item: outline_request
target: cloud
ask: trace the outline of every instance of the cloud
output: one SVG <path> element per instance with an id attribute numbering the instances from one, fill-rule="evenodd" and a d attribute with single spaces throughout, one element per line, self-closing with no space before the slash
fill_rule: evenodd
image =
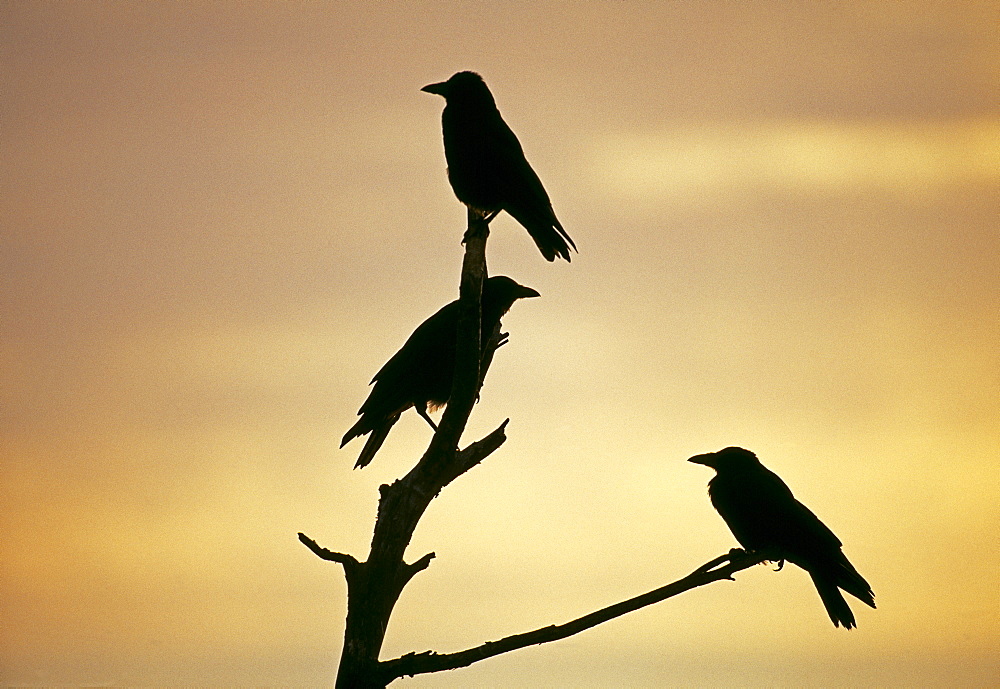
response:
<path id="1" fill-rule="evenodd" d="M 876 191 L 902 194 L 935 193 L 962 185 L 984 185 L 1000 183 L 1000 151 L 994 143 L 1000 139 L 1000 120 L 972 120 L 947 123 L 857 123 L 834 121 L 787 121 L 749 122 L 744 125 L 714 125 L 680 126 L 655 132 L 618 132 L 601 137 L 594 146 L 592 162 L 595 174 L 618 195 L 634 199 L 666 199 L 691 202 L 713 194 L 807 193 L 816 194 L 872 193 Z"/>

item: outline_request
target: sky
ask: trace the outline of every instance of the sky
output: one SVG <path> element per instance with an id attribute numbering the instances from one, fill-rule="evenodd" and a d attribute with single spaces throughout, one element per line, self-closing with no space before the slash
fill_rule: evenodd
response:
<path id="1" fill-rule="evenodd" d="M 892 3 L 728 2 L 200 3 L 18 2 L 0 6 L 0 147 L 0 381 L 1 685 L 329 687 L 334 677 L 344 626 L 346 587 L 340 565 L 320 561 L 296 540 L 300 530 L 332 550 L 367 556 L 380 485 L 405 474 L 431 438 L 421 418 L 405 414 L 370 468 L 352 471 L 361 442 L 338 449 L 374 374 L 421 321 L 457 295 L 465 215 L 447 183 L 440 130 L 441 99 L 418 89 L 466 68 L 482 73 L 579 249 L 570 262 L 547 263 L 512 218 L 497 217 L 488 244 L 489 268 L 539 290 L 543 298 L 516 303 L 504 321 L 511 342 L 498 353 L 465 437 L 471 443 L 510 417 L 506 445 L 432 501 L 407 556 L 438 555 L 405 589 L 390 623 L 382 658 L 431 649 L 446 653 L 573 618 L 678 579 L 737 544 L 705 496 L 711 471 L 683 460 L 730 445 L 747 446 L 840 536 L 846 554 L 875 589 L 878 611 L 855 603 L 858 630 L 833 629 L 804 571 L 760 566 L 553 644 L 517 651 L 459 670 L 398 682 L 411 687 L 987 686 L 1000 677 L 1000 485 L 997 469 L 1000 434 L 1000 207 L 1000 5 L 928 1 Z"/>

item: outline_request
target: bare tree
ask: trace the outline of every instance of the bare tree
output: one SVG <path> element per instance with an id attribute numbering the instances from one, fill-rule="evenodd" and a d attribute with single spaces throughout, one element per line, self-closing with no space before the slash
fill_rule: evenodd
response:
<path id="1" fill-rule="evenodd" d="M 734 550 L 707 563 L 680 580 L 560 625 L 548 626 L 454 653 L 438 654 L 434 652 L 410 653 L 384 662 L 378 658 L 392 611 L 403 588 L 414 575 L 428 567 L 435 554 L 431 552 L 408 564 L 403 557 L 418 522 L 431 501 L 449 483 L 484 460 L 506 441 L 505 431 L 509 419 L 484 438 L 460 450 L 458 446 L 494 352 L 507 338 L 497 327 L 490 337 L 485 354 L 481 355 L 481 292 L 487 272 L 485 250 L 489 230 L 488 219 L 470 210 L 461 280 L 456 366 L 452 391 L 439 427 L 419 462 L 406 476 L 380 488 L 380 500 L 369 556 L 363 563 L 347 553 L 331 552 L 300 532 L 299 539 L 320 558 L 342 564 L 348 585 L 348 606 L 344 643 L 336 684 L 337 688 L 384 688 L 396 678 L 463 667 L 484 659 L 528 646 L 559 640 L 640 608 L 712 582 L 730 578 L 736 572 L 764 561 L 765 555 Z"/>

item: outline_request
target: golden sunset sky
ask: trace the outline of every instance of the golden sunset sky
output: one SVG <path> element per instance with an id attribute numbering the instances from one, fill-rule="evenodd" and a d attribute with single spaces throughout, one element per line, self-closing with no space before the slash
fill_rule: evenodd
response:
<path id="1" fill-rule="evenodd" d="M 858 630 L 833 629 L 805 572 L 757 567 L 560 642 L 494 658 L 462 670 L 398 682 L 410 687 L 988 686 L 1000 676 L 1000 9 L 996 2 L 624 2 L 145 3 L 8 1 L 0 9 L 2 147 L 0 265 L 0 529 L 0 685 L 321 687 L 333 682 L 343 632 L 346 587 L 340 566 L 318 560 L 295 537 L 301 530 L 329 549 L 366 557 L 380 486 L 404 474 L 430 441 L 426 423 L 407 413 L 369 469 L 352 471 L 361 442 L 338 449 L 374 374 L 422 320 L 456 296 L 466 215 L 447 184 L 440 128 L 441 99 L 418 90 L 465 68 L 482 73 L 580 250 L 571 263 L 547 264 L 512 218 L 494 220 L 488 248 L 490 270 L 536 288 L 543 298 L 517 303 L 504 321 L 511 343 L 499 352 L 465 438 L 475 441 L 510 416 L 507 444 L 433 501 L 407 554 L 411 560 L 433 550 L 438 558 L 404 590 L 387 634 L 382 658 L 431 649 L 445 653 L 569 619 L 673 581 L 737 544 L 705 496 L 711 472 L 684 459 L 733 444 L 753 449 L 845 542 L 845 553 L 874 586 L 879 610 L 855 604 Z"/>

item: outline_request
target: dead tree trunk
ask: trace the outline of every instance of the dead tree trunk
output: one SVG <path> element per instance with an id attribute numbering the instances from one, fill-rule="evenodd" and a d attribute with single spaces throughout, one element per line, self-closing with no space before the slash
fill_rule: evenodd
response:
<path id="1" fill-rule="evenodd" d="M 459 451 L 458 446 L 495 349 L 506 341 L 498 329 L 492 333 L 484 354 L 481 345 L 481 293 L 486 274 L 485 247 L 489 229 L 486 219 L 470 210 L 460 288 L 460 312 L 457 330 L 456 367 L 451 395 L 441 421 L 424 455 L 406 476 L 380 488 L 380 498 L 369 557 L 363 562 L 348 554 L 329 551 L 300 532 L 299 540 L 322 559 L 343 564 L 348 587 L 348 605 L 344 644 L 336 681 L 337 688 L 381 689 L 399 677 L 456 668 L 529 645 L 561 639 L 631 611 L 712 581 L 731 578 L 733 573 L 764 560 L 762 556 L 730 554 L 714 560 L 677 582 L 559 626 L 550 626 L 453 654 L 411 653 L 389 661 L 379 661 L 379 655 L 392 611 L 401 591 L 414 575 L 428 567 L 435 554 L 431 552 L 408 564 L 403 557 L 418 522 L 432 499 L 450 482 L 482 461 L 504 443 L 507 420 L 486 437 Z"/>
<path id="2" fill-rule="evenodd" d="M 485 246 L 489 228 L 483 217 L 470 211 L 460 288 L 460 312 L 457 329 L 456 369 L 450 398 L 438 429 L 422 458 L 406 476 L 389 485 L 381 485 L 378 512 L 369 557 L 362 563 L 350 555 L 325 551 L 301 533 L 299 539 L 322 558 L 342 563 L 348 586 L 348 609 L 343 651 L 337 678 L 337 687 L 384 687 L 391 679 L 380 667 L 378 657 L 392 610 L 404 586 L 418 572 L 427 567 L 434 554 L 430 553 L 409 564 L 403 558 L 417 524 L 430 502 L 444 486 L 492 453 L 505 441 L 506 421 L 486 438 L 459 451 L 458 443 L 467 423 L 485 372 L 480 371 L 481 363 L 488 365 L 492 355 L 481 356 L 481 293 L 486 274 Z M 492 349 L 500 344 L 499 332 L 491 337 Z"/>

